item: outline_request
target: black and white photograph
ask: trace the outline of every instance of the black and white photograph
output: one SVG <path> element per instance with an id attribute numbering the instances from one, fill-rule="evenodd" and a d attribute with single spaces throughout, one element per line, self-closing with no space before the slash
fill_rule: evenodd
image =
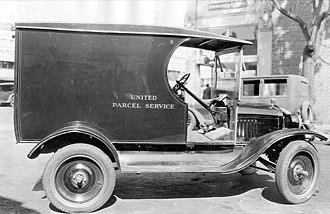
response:
<path id="1" fill-rule="evenodd" d="M 330 0 L 0 0 L 0 214 L 58 214 L 62 213 L 129 214 L 210 214 L 216 213 L 239 214 L 330 214 L 330 76 Z"/>

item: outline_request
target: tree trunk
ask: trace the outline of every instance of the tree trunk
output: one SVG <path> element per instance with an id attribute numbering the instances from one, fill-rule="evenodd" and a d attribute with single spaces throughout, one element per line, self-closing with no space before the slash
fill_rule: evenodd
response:
<path id="1" fill-rule="evenodd" d="M 307 47 L 304 51 L 303 56 L 303 62 L 302 75 L 306 77 L 308 79 L 309 83 L 309 91 L 310 101 L 313 106 L 314 103 L 314 97 L 315 99 L 314 92 L 314 81 L 315 65 L 315 61 L 312 57 Z"/>

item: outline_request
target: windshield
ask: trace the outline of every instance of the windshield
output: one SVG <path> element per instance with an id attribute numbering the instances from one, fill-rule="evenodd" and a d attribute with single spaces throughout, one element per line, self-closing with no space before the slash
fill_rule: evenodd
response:
<path id="1" fill-rule="evenodd" d="M 287 80 L 285 79 L 276 79 L 272 80 L 265 80 L 264 83 L 264 87 L 263 91 L 262 96 L 266 97 L 267 96 L 282 96 L 287 94 Z"/>
<path id="2" fill-rule="evenodd" d="M 283 96 L 287 95 L 287 79 L 259 79 L 253 80 L 243 80 L 243 96 L 247 97 L 252 96 L 270 97 L 275 96 Z"/>
<path id="3" fill-rule="evenodd" d="M 260 80 L 250 80 L 246 81 L 243 81 L 243 96 L 259 96 L 259 90 Z"/>

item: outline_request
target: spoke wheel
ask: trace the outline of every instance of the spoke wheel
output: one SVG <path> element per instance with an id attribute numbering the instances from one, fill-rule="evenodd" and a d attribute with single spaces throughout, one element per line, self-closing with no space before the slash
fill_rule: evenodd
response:
<path id="1" fill-rule="evenodd" d="M 49 161 L 46 166 L 43 175 L 43 184 L 46 195 L 52 204 L 59 209 L 65 212 L 91 212 L 100 208 L 110 197 L 113 191 L 115 183 L 115 173 L 111 161 L 108 156 L 104 154 L 101 150 L 93 146 L 85 144 L 74 144 L 65 147 L 56 152 Z"/>
<path id="2" fill-rule="evenodd" d="M 187 130 L 190 131 L 194 130 L 197 126 L 197 121 L 194 115 L 191 111 L 188 111 L 187 126 Z"/>
<path id="3" fill-rule="evenodd" d="M 319 174 L 319 161 L 316 149 L 310 144 L 304 141 L 294 141 L 284 148 L 280 155 L 276 166 L 275 177 L 276 183 L 278 188 L 280 192 L 286 200 L 290 203 L 301 203 L 307 201 L 313 194 L 315 190 Z"/>

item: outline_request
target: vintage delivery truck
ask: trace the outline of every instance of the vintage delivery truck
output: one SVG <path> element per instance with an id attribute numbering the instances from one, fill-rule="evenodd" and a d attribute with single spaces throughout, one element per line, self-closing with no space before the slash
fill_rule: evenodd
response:
<path id="1" fill-rule="evenodd" d="M 15 94 L 15 132 L 18 143 L 37 143 L 27 156 L 33 159 L 44 153 L 54 153 L 46 165 L 42 177 L 43 190 L 53 205 L 64 212 L 90 212 L 98 209 L 107 202 L 114 190 L 117 170 L 123 172 L 210 172 L 225 173 L 253 173 L 257 169 L 274 173 L 278 190 L 289 203 L 301 203 L 307 201 L 315 191 L 319 174 L 319 160 L 317 151 L 311 142 L 316 138 L 327 140 L 324 136 L 310 130 L 291 128 L 296 127 L 294 118 L 287 114 L 278 120 L 284 124 L 282 129 L 262 136 L 251 141 L 231 161 L 226 157 L 232 153 L 222 151 L 235 151 L 237 136 L 237 106 L 239 102 L 240 75 L 238 66 L 236 86 L 224 96 L 210 104 L 205 104 L 185 86 L 190 74 L 186 73 L 171 89 L 167 79 L 168 64 L 175 50 L 181 47 L 187 47 L 214 51 L 215 60 L 220 61 L 222 54 L 237 52 L 242 56 L 242 48 L 250 42 L 200 31 L 162 27 L 94 24 L 42 23 L 17 23 L 16 28 Z M 188 130 L 188 112 L 198 114 L 176 95 L 181 88 L 208 110 L 214 119 L 214 123 L 204 121 L 199 130 Z"/>

